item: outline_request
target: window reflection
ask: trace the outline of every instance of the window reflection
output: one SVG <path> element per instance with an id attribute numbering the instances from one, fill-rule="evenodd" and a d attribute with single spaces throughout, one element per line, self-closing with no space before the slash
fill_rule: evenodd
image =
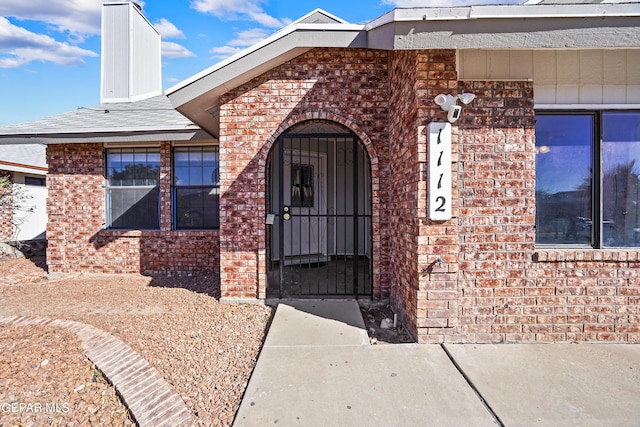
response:
<path id="1" fill-rule="evenodd" d="M 542 244 L 589 244 L 593 243 L 592 210 L 592 150 L 594 116 L 586 115 L 537 115 L 536 134 L 536 242 Z"/>
<path id="2" fill-rule="evenodd" d="M 608 112 L 603 114 L 603 181 L 602 185 L 603 201 L 603 245 L 619 247 L 640 246 L 640 114 L 633 112 Z"/>
<path id="3" fill-rule="evenodd" d="M 291 206 L 296 207 L 314 207 L 314 178 L 313 165 L 299 164 L 291 164 Z"/>
<path id="4" fill-rule="evenodd" d="M 174 225 L 176 229 L 208 229 L 219 228 L 219 153 L 217 147 L 175 147 L 174 152 Z"/>
<path id="5" fill-rule="evenodd" d="M 160 153 L 158 148 L 115 148 L 107 150 L 107 221 L 110 228 L 123 229 L 159 229 L 159 192 L 160 170 Z"/>

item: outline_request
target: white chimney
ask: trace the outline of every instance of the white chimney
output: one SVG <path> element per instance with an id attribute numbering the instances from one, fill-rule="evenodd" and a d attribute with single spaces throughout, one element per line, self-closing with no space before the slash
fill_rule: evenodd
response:
<path id="1" fill-rule="evenodd" d="M 161 38 L 158 32 L 141 12 L 140 6 L 133 2 L 126 1 L 102 3 L 102 46 L 101 69 L 101 103 L 133 102 L 162 94 L 161 69 Z"/>

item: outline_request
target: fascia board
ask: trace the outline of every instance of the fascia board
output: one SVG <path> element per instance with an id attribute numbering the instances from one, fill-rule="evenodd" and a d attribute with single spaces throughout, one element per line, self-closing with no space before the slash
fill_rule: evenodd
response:
<path id="1" fill-rule="evenodd" d="M 640 3 L 625 3 L 623 4 L 593 4 L 549 5 L 513 5 L 491 6 L 477 6 L 442 8 L 412 8 L 396 9 L 367 24 L 364 28 L 368 31 L 387 24 L 396 22 L 433 21 L 443 21 L 483 19 L 537 18 L 577 18 L 600 17 L 629 17 L 640 16 Z"/>
<path id="2" fill-rule="evenodd" d="M 390 24 L 401 22 L 434 21 L 444 21 L 482 19 L 536 18 L 574 18 L 597 17 L 629 17 L 640 16 L 640 3 L 613 3 L 611 4 L 582 4 L 560 5 L 532 5 L 473 6 L 463 7 L 439 8 L 401 8 L 395 9 L 370 22 L 365 25 L 365 30 L 369 31 Z"/>
<path id="3" fill-rule="evenodd" d="M 348 22 L 320 8 L 316 8 L 316 9 L 310 12 L 293 22 L 294 25 L 304 21 L 306 19 L 315 14 L 320 14 L 324 15 L 329 18 L 334 20 L 339 23 L 344 24 L 348 24 Z"/>
<path id="4" fill-rule="evenodd" d="M 47 168 L 37 167 L 32 167 L 28 165 L 23 165 L 7 162 L 0 161 L 0 170 L 24 173 L 42 175 L 46 175 L 47 171 Z"/>
<path id="5" fill-rule="evenodd" d="M 4 144 L 59 144 L 92 143 L 127 142 L 146 142 L 169 141 L 209 140 L 213 137 L 201 129 L 195 130 L 190 130 L 159 132 L 122 131 L 116 132 L 106 132 L 102 133 L 98 132 L 72 133 L 39 134 L 3 135 L 0 136 L 0 146 Z"/>
<path id="6" fill-rule="evenodd" d="M 366 47 L 366 36 L 363 25 L 343 24 L 309 24 L 301 23 L 284 29 L 264 40 L 167 89 L 165 93 L 176 108 L 209 91 L 226 81 L 248 72 L 261 64 L 282 56 L 287 57 L 287 52 L 302 49 L 306 50 L 317 47 Z M 184 91 L 188 86 L 192 86 L 191 90 Z M 231 65 L 236 65 L 231 72 Z M 358 39 L 364 40 L 358 43 Z"/>
<path id="7" fill-rule="evenodd" d="M 241 51 L 188 78 L 165 90 L 165 94 L 169 95 L 190 84 L 218 70 L 223 68 L 236 61 L 253 53 L 278 40 L 298 31 L 316 31 L 320 32 L 337 31 L 357 32 L 364 30 L 364 25 L 346 24 L 318 24 L 300 23 L 294 25 L 288 26 L 259 42 Z"/>
<path id="8" fill-rule="evenodd" d="M 443 49 L 580 49 L 603 48 L 634 48 L 640 45 L 640 26 L 636 24 L 637 18 L 617 17 L 610 20 L 603 20 L 599 18 L 583 18 L 579 20 L 566 18 L 550 19 L 526 19 L 520 18 L 501 21 L 496 19 L 471 21 L 436 21 L 415 23 L 399 22 L 370 32 L 370 40 L 374 41 L 379 38 L 373 33 L 384 31 L 389 32 L 389 28 L 393 28 L 394 36 L 394 49 L 423 49 L 427 47 Z"/>
<path id="9" fill-rule="evenodd" d="M 507 6 L 474 6 L 470 8 L 469 19 L 522 18 L 578 18 L 601 17 L 627 17 L 640 16 L 640 4 L 636 3 L 628 3 L 626 4 L 574 4 L 552 5 L 529 5 Z"/>
<path id="10" fill-rule="evenodd" d="M 0 136 L 0 140 L 4 138 L 25 135 L 35 136 L 58 135 L 73 135 L 77 134 L 80 135 L 102 133 L 107 134 L 112 134 L 134 132 L 157 133 L 176 132 L 190 132 L 199 130 L 196 125 L 191 125 L 187 126 L 181 125 L 176 126 L 155 126 L 111 127 L 100 128 L 96 127 L 91 128 L 87 127 L 83 128 L 81 127 L 66 129 L 62 128 L 48 129 L 40 129 L 36 132 L 32 133 L 25 132 L 23 129 L 15 130 L 3 130 Z"/>

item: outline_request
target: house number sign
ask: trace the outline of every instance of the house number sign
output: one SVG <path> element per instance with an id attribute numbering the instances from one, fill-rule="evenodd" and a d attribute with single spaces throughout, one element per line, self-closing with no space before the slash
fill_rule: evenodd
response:
<path id="1" fill-rule="evenodd" d="M 429 218 L 433 220 L 448 220 L 452 218 L 452 182 L 451 127 L 450 123 L 429 123 L 428 128 L 428 207 Z"/>

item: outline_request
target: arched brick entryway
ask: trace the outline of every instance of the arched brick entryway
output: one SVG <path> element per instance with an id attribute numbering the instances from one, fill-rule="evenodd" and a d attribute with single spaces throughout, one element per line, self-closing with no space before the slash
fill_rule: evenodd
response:
<path id="1" fill-rule="evenodd" d="M 276 297 L 320 296 L 374 296 L 374 262 L 375 252 L 373 235 L 374 209 L 372 205 L 373 169 L 369 153 L 363 141 L 350 129 L 338 122 L 317 117 L 310 119 L 306 118 L 278 132 L 271 147 L 265 169 L 267 225 L 266 235 L 267 273 L 267 296 Z"/>

